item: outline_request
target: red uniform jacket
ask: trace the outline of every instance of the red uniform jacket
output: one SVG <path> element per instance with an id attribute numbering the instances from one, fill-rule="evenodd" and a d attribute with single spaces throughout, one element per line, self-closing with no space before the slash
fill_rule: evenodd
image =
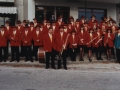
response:
<path id="1" fill-rule="evenodd" d="M 87 31 L 86 33 L 84 30 L 82 35 L 81 30 L 78 34 L 79 40 L 79 45 L 86 45 L 87 43 L 88 35 Z M 82 44 L 81 39 L 83 39 L 83 43 Z"/>
<path id="2" fill-rule="evenodd" d="M 87 47 L 94 47 L 95 43 L 93 39 L 94 39 L 94 35 L 93 33 L 91 37 L 89 32 L 87 42 L 87 44 L 88 42 Z"/>
<path id="3" fill-rule="evenodd" d="M 108 26 L 102 25 L 100 27 L 103 32 L 104 29 L 107 30 Z"/>
<path id="4" fill-rule="evenodd" d="M 3 32 L 4 32 L 3 36 L 1 32 L 3 31 L 0 31 L 0 47 L 4 47 L 8 45 L 7 44 L 8 35 L 7 31 L 4 30 Z"/>
<path id="5" fill-rule="evenodd" d="M 58 32 L 59 32 L 59 28 L 56 26 L 52 26 L 53 32 L 54 34 Z"/>
<path id="6" fill-rule="evenodd" d="M 40 31 L 39 29 L 38 33 L 39 32 L 37 36 L 37 31 L 35 30 L 32 34 L 33 34 L 32 37 L 33 35 L 34 46 L 43 46 L 43 31 Z"/>
<path id="7" fill-rule="evenodd" d="M 91 19 L 89 22 L 89 26 L 92 27 L 93 27 L 93 21 Z M 96 19 L 96 24 L 98 27 L 98 21 Z"/>
<path id="8" fill-rule="evenodd" d="M 64 25 L 64 22 L 56 22 L 56 27 L 58 27 L 58 28 L 62 25 Z"/>
<path id="9" fill-rule="evenodd" d="M 20 37 L 20 33 L 17 29 L 16 32 L 16 33 L 15 35 L 13 29 L 10 33 L 10 38 L 9 36 L 10 40 L 10 45 L 13 46 L 20 46 L 20 41 L 21 41 Z M 13 38 L 13 39 L 12 40 L 12 38 Z"/>
<path id="10" fill-rule="evenodd" d="M 21 33 L 24 31 L 24 27 L 21 25 L 19 29 L 19 26 L 17 26 L 17 30 Z"/>
<path id="11" fill-rule="evenodd" d="M 25 29 L 22 33 L 21 38 L 23 46 L 31 46 L 32 35 L 30 34 L 32 34 L 30 30 L 28 30 L 27 35 L 25 34 L 26 30 Z"/>
<path id="12" fill-rule="evenodd" d="M 51 52 L 53 48 L 54 50 L 55 48 L 55 37 L 53 33 L 52 36 L 52 43 L 49 35 L 48 33 L 44 35 L 43 40 L 44 51 Z"/>
<path id="13" fill-rule="evenodd" d="M 104 46 L 106 46 L 108 44 L 109 47 L 113 47 L 114 45 L 113 41 L 114 39 L 114 34 L 110 34 L 110 38 L 108 38 L 108 34 L 105 34 L 104 39 Z"/>
<path id="14" fill-rule="evenodd" d="M 85 20 L 81 20 L 80 23 L 80 25 L 83 25 L 85 22 Z"/>
<path id="15" fill-rule="evenodd" d="M 8 35 L 7 36 L 9 37 L 7 37 L 9 40 L 10 33 L 12 30 L 13 29 L 9 26 L 10 27 L 6 27 L 5 30 L 6 30 Z"/>
<path id="16" fill-rule="evenodd" d="M 75 27 L 76 32 L 79 32 L 80 30 L 80 25 L 77 26 L 76 24 Z"/>
<path id="17" fill-rule="evenodd" d="M 102 46 L 102 40 L 100 40 L 102 38 L 102 32 L 101 31 L 99 32 L 100 36 L 98 37 L 98 33 L 96 31 L 94 35 L 94 38 L 96 38 L 95 40 L 95 47 L 98 47 L 99 46 L 99 44 Z M 98 43 L 99 40 L 101 41 Z M 97 37 L 97 38 L 96 37 Z"/>
<path id="18" fill-rule="evenodd" d="M 73 47 L 72 43 L 73 44 L 76 44 L 76 46 L 74 46 L 74 48 L 77 48 L 77 46 L 79 42 L 79 40 L 78 35 L 75 35 L 73 40 L 73 36 L 71 35 L 70 35 L 68 40 L 69 48 L 73 48 Z"/>
<path id="19" fill-rule="evenodd" d="M 118 26 L 113 26 L 109 27 L 111 28 L 113 34 L 117 33 L 117 30 Z"/>
<path id="20" fill-rule="evenodd" d="M 55 41 L 56 45 L 56 49 L 59 53 L 60 51 L 62 48 L 62 47 L 65 43 L 66 42 L 66 46 L 67 48 L 67 41 L 69 40 L 66 41 L 67 34 L 67 33 L 64 32 L 62 38 L 60 32 L 59 32 L 57 33 L 56 33 L 55 37 L 56 37 Z"/>

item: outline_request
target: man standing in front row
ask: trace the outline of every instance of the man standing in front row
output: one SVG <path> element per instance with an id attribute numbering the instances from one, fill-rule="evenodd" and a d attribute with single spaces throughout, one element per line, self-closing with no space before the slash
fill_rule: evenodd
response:
<path id="1" fill-rule="evenodd" d="M 55 58 L 55 52 L 54 54 L 55 50 L 55 38 L 53 33 L 53 29 L 51 28 L 50 27 L 48 33 L 44 35 L 43 40 L 43 44 L 45 53 L 46 63 L 46 69 L 50 68 L 49 67 L 49 66 L 50 56 L 51 58 L 51 68 L 56 69 L 55 66 L 54 60 Z"/>
<path id="2" fill-rule="evenodd" d="M 7 38 L 8 35 L 6 29 L 5 31 L 5 26 L 1 26 L 0 29 L 0 61 L 1 63 L 3 59 L 5 63 L 6 62 L 7 52 L 7 42 L 8 36 Z M 3 55 L 4 57 L 2 59 L 2 49 L 4 53 Z"/>

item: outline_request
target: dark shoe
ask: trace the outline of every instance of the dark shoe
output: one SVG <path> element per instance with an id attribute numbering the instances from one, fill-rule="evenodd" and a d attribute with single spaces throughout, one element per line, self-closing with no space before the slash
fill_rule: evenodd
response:
<path id="1" fill-rule="evenodd" d="M 15 60 L 10 60 L 10 62 L 13 62 Z"/>
<path id="2" fill-rule="evenodd" d="M 99 60 L 104 60 L 101 58 L 99 58 Z"/>
<path id="3" fill-rule="evenodd" d="M 16 61 L 19 62 L 19 60 Z"/>
<path id="4" fill-rule="evenodd" d="M 91 60 L 93 59 L 89 59 L 89 62 L 93 61 Z"/>
<path id="5" fill-rule="evenodd" d="M 61 69 L 61 67 L 56 68 L 59 69 Z"/>
<path id="6" fill-rule="evenodd" d="M 55 67 L 51 67 L 53 69 L 57 69 Z"/>
<path id="7" fill-rule="evenodd" d="M 30 61 L 33 62 L 33 60 Z"/>
<path id="8" fill-rule="evenodd" d="M 67 70 L 67 67 L 64 67 L 65 70 Z"/>
<path id="9" fill-rule="evenodd" d="M 97 58 L 97 60 L 100 60 L 100 58 Z"/>
<path id="10" fill-rule="evenodd" d="M 6 62 L 6 60 L 3 61 Z"/>
<path id="11" fill-rule="evenodd" d="M 48 69 L 50 67 L 45 67 L 45 69 Z"/>
<path id="12" fill-rule="evenodd" d="M 35 58 L 35 61 L 38 61 L 38 58 Z"/>
<path id="13" fill-rule="evenodd" d="M 0 60 L 1 63 L 3 61 L 1 60 Z"/>

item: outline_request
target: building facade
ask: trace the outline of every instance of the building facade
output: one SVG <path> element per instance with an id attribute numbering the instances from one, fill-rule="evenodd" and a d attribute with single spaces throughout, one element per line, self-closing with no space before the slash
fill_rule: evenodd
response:
<path id="1" fill-rule="evenodd" d="M 15 17 L 15 21 L 18 20 L 19 20 L 23 21 L 24 19 L 27 20 L 32 21 L 35 16 L 37 18 L 39 22 L 42 22 L 45 17 L 48 21 L 52 14 L 54 14 L 56 18 L 60 16 L 60 14 L 64 18 L 66 23 L 69 16 L 73 16 L 75 20 L 76 19 L 80 19 L 82 15 L 85 15 L 88 20 L 91 18 L 91 15 L 96 15 L 96 18 L 100 21 L 102 16 L 105 15 L 112 17 L 115 21 L 116 20 L 118 24 L 120 21 L 120 1 L 118 0 L 87 0 L 0 0 L 0 2 L 5 2 L 7 6 L 7 7 L 11 6 L 11 7 L 15 7 L 17 8 L 17 12 Z M 2 8 L 5 4 L 2 4 Z M 11 4 L 12 1 L 12 5 Z M 86 4 L 85 2 L 86 1 Z"/>

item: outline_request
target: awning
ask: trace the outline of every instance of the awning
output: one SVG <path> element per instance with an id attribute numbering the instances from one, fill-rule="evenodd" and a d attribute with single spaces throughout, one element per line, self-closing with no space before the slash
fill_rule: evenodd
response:
<path id="1" fill-rule="evenodd" d="M 17 7 L 0 7 L 0 13 L 5 14 L 16 14 L 17 12 Z"/>

